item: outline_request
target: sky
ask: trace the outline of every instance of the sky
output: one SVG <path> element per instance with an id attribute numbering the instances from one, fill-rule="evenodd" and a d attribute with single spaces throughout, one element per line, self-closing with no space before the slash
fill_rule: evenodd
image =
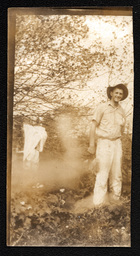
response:
<path id="1" fill-rule="evenodd" d="M 87 42 L 88 47 L 92 42 L 94 39 L 94 34 L 96 33 L 100 36 L 101 36 L 103 43 L 109 46 L 111 44 L 111 40 L 113 40 L 113 33 L 111 32 L 115 32 L 117 37 L 116 40 L 119 41 L 123 38 L 128 34 L 128 35 L 132 36 L 132 17 L 130 16 L 90 16 L 86 16 L 86 20 L 85 24 L 87 24 L 89 28 L 89 36 Z M 122 23 L 124 20 L 129 23 L 129 24 L 122 28 Z M 115 20 L 115 24 L 114 22 Z"/>

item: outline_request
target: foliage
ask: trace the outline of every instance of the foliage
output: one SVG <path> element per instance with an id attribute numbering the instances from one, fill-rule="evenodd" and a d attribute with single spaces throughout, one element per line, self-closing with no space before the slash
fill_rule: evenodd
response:
<path id="1" fill-rule="evenodd" d="M 126 193 L 130 192 L 131 185 L 131 181 L 132 165 L 131 167 L 132 159 L 132 137 L 131 135 L 127 135 L 125 133 L 122 139 L 123 152 L 122 165 L 123 182 L 123 189 Z"/>
<path id="2" fill-rule="evenodd" d="M 32 188 L 29 188 L 22 192 L 13 194 L 12 201 L 11 230 L 11 245 L 17 245 L 28 246 L 32 245 L 55 246 L 72 246 L 76 245 L 85 246 L 129 246 L 130 240 L 130 200 L 127 196 L 122 198 L 123 201 L 121 205 L 112 205 L 97 209 L 87 209 L 77 214 L 74 210 L 75 205 L 85 194 L 85 200 L 87 195 L 86 192 L 87 188 L 83 185 L 81 189 L 83 179 L 82 177 L 80 183 L 76 189 L 59 188 L 59 190 L 47 191 L 39 185 Z M 89 195 L 91 192 L 91 188 L 88 188 Z"/>
<path id="3" fill-rule="evenodd" d="M 132 66 L 132 56 L 133 52 L 132 45 L 131 23 L 129 18 L 120 18 L 120 20 L 114 17 L 89 16 L 51 15 L 46 16 L 38 15 L 18 15 L 16 20 L 15 69 L 14 100 L 14 117 L 18 115 L 35 116 L 43 117 L 46 111 L 52 113 L 56 109 L 66 103 L 79 107 L 86 105 L 93 107 L 99 102 L 106 99 L 104 92 L 108 85 L 116 83 L 119 75 L 119 80 L 130 85 L 133 79 Z M 104 26 L 111 30 L 110 40 L 104 36 Z M 132 91 L 130 94 L 132 98 Z"/>

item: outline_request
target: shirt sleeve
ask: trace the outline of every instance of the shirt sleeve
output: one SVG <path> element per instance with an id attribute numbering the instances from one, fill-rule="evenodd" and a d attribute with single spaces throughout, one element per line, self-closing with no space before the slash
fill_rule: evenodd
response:
<path id="1" fill-rule="evenodd" d="M 96 108 L 93 114 L 92 121 L 96 121 L 97 123 L 98 124 L 99 124 L 102 118 L 104 112 L 104 108 L 105 108 L 103 104 L 99 104 Z"/>

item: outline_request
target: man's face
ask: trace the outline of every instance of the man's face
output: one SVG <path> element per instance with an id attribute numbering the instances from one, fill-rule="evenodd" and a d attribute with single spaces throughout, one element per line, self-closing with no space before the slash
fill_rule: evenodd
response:
<path id="1" fill-rule="evenodd" d="M 123 97 L 123 90 L 118 88 L 115 88 L 111 93 L 110 91 L 111 99 L 112 100 L 116 103 L 118 103 L 120 100 L 121 102 L 121 100 Z"/>

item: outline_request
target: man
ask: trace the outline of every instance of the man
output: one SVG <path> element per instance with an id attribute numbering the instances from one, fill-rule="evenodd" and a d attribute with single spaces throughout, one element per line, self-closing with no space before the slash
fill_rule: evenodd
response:
<path id="1" fill-rule="evenodd" d="M 107 193 L 108 185 L 109 183 L 109 189 L 111 193 L 111 198 L 116 201 L 120 198 L 121 193 L 122 179 L 121 166 L 122 152 L 121 137 L 124 130 L 125 120 L 125 115 L 124 111 L 120 105 L 119 102 L 125 99 L 128 95 L 128 91 L 127 87 L 123 84 L 119 84 L 115 86 L 107 88 L 107 95 L 110 100 L 105 103 L 101 103 L 97 108 L 94 113 L 90 131 L 90 141 L 89 145 L 88 152 L 94 155 L 96 150 L 96 159 L 98 162 L 99 170 L 96 176 L 95 186 L 94 189 L 93 202 L 95 206 L 99 206 L 105 203 Z M 96 142 L 98 147 L 95 149 Z"/>

